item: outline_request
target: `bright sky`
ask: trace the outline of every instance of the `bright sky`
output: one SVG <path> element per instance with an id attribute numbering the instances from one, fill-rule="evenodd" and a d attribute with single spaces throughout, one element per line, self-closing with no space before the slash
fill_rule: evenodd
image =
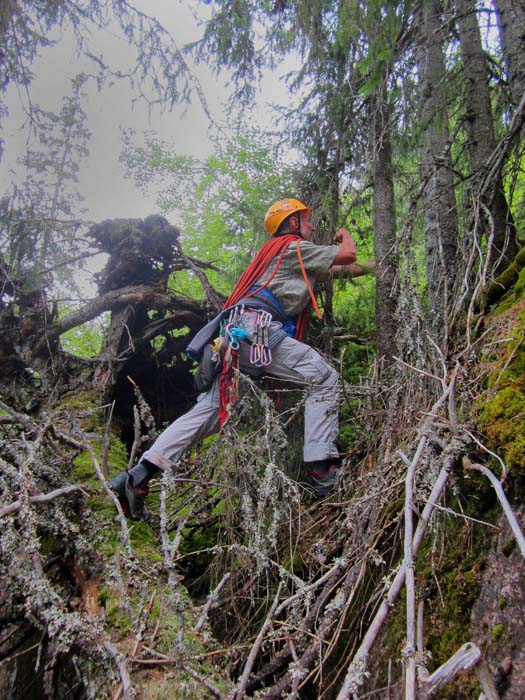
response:
<path id="1" fill-rule="evenodd" d="M 128 83 L 116 82 L 99 93 L 92 84 L 85 109 L 88 115 L 88 127 L 92 132 L 89 161 L 82 167 L 79 188 L 83 195 L 88 218 L 97 221 L 105 218 L 128 217 L 143 217 L 156 211 L 154 197 L 148 198 L 134 188 L 133 183 L 124 179 L 122 167 L 118 159 L 121 148 L 120 127 L 132 127 L 139 133 L 149 129 L 156 131 L 162 138 L 174 142 L 181 153 L 201 157 L 210 153 L 210 123 L 196 96 L 191 105 L 183 105 L 170 112 L 159 113 L 158 107 L 150 113 L 144 103 L 132 104 L 132 96 Z M 82 71 L 92 70 L 91 65 L 76 55 L 76 45 L 69 33 L 64 33 L 57 46 L 47 50 L 33 67 L 35 79 L 30 87 L 30 100 L 46 110 L 59 112 L 63 95 L 70 92 L 70 78 Z M 158 0 L 154 3 L 140 0 L 134 4 L 146 13 L 154 15 L 174 37 L 179 47 L 198 38 L 203 29 L 197 25 L 209 11 L 209 6 L 195 0 Z M 5 152 L 0 165 L 0 175 L 5 184 L 9 169 L 19 169 L 15 161 L 24 150 L 28 136 L 26 115 L 29 98 L 22 90 L 11 88 L 6 96 L 10 115 L 3 122 Z M 215 121 L 223 127 L 225 119 L 224 105 L 228 95 L 227 76 L 217 79 L 205 65 L 192 66 Z M 93 52 L 103 54 L 107 63 L 125 66 L 132 51 L 118 34 L 103 30 L 93 35 Z M 258 107 L 250 121 L 254 123 L 257 115 L 272 114 L 267 102 L 283 102 L 287 100 L 285 85 L 276 74 L 270 74 L 261 83 Z"/>

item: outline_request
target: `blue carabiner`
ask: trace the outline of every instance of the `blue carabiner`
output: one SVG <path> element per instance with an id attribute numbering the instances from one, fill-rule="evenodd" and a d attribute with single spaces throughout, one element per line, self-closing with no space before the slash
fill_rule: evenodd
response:
<path id="1" fill-rule="evenodd" d="M 241 328 L 236 327 L 229 324 L 226 328 L 226 332 L 228 343 L 233 350 L 238 350 L 240 346 L 239 341 L 250 336 L 247 331 Z"/>

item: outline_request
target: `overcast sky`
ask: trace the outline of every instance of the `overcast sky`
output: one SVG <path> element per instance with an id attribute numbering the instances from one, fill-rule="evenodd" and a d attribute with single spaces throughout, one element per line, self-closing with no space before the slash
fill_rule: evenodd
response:
<path id="1" fill-rule="evenodd" d="M 90 159 L 81 169 L 80 187 L 88 217 L 93 220 L 118 217 L 142 217 L 156 211 L 154 197 L 146 198 L 125 178 L 118 158 L 121 148 L 120 127 L 132 127 L 139 133 L 150 128 L 176 144 L 180 153 L 202 157 L 210 153 L 210 122 L 196 97 L 191 105 L 180 106 L 171 112 L 154 110 L 150 113 L 144 103 L 132 104 L 132 95 L 127 83 L 121 82 L 105 88 L 99 93 L 94 86 L 89 88 L 89 98 L 85 108 L 88 115 L 88 126 L 92 133 L 90 144 Z M 57 46 L 45 50 L 40 59 L 33 67 L 35 78 L 30 88 L 31 101 L 48 110 L 59 112 L 63 95 L 70 92 L 70 78 L 84 70 L 92 68 L 85 60 L 77 58 L 75 42 L 66 31 Z M 179 47 L 198 38 L 203 31 L 198 22 L 205 18 L 210 7 L 193 0 L 157 0 L 153 3 L 141 0 L 136 6 L 157 18 L 174 37 Z M 27 96 L 22 90 L 11 88 L 6 96 L 10 114 L 3 122 L 5 151 L 0 168 L 5 183 L 9 168 L 16 168 L 16 160 L 23 151 L 28 137 L 26 126 Z M 224 126 L 225 115 L 224 108 L 228 95 L 227 76 L 217 79 L 205 65 L 192 66 L 201 85 L 214 120 Z M 131 50 L 122 38 L 108 30 L 102 30 L 92 38 L 95 45 L 108 63 L 126 63 L 126 57 L 131 55 Z M 282 102 L 286 101 L 286 88 L 277 74 L 271 74 L 266 77 L 260 87 L 259 105 L 251 122 L 257 115 L 272 114 L 267 101 Z"/>

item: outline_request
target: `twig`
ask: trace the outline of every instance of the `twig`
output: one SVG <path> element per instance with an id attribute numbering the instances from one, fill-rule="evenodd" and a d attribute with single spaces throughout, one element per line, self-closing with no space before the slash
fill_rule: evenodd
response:
<path id="1" fill-rule="evenodd" d="M 523 557 L 525 558 L 525 538 L 521 530 L 520 526 L 505 494 L 500 481 L 491 470 L 484 466 L 479 464 L 471 463 L 467 465 L 467 460 L 464 458 L 464 463 L 467 468 L 476 470 L 484 474 L 490 481 L 495 491 L 515 537 Z"/>
<path id="2" fill-rule="evenodd" d="M 247 659 L 240 679 L 236 688 L 231 695 L 232 700 L 242 700 L 245 694 L 248 679 L 265 636 L 273 622 L 274 614 L 278 604 L 282 586 L 282 582 L 280 582 L 271 607 L 263 624 L 251 649 Z"/>
<path id="3" fill-rule="evenodd" d="M 506 361 L 504 365 L 498 375 L 495 381 L 494 385 L 498 385 L 502 375 L 507 368 L 511 363 L 515 357 L 519 348 L 525 340 L 525 334 L 524 332 L 516 345 L 513 349 Z"/>
<path id="4" fill-rule="evenodd" d="M 474 518 L 463 513 L 459 513 L 453 510 L 452 508 L 439 505 L 438 503 L 433 506 L 438 510 L 439 510 L 455 517 L 461 518 L 467 521 L 473 522 L 493 529 L 500 530 L 498 526 L 488 522 L 478 519 Z"/>
<path id="5" fill-rule="evenodd" d="M 47 502 L 59 497 L 64 496 L 77 491 L 81 491 L 85 493 L 85 487 L 80 485 L 69 485 L 69 486 L 57 489 L 46 494 L 38 494 L 34 496 L 29 496 L 29 503 L 42 503 Z M 0 509 L 0 517 L 2 517 L 18 511 L 23 506 L 22 501 L 18 500 Z"/>
<path id="6" fill-rule="evenodd" d="M 217 688 L 206 678 L 199 674 L 186 664 L 182 662 L 181 669 L 186 673 L 196 680 L 209 690 L 214 696 L 220 700 L 225 700 L 224 694 Z"/>
<path id="7" fill-rule="evenodd" d="M 84 448 L 89 452 L 98 477 L 106 494 L 113 502 L 116 508 L 118 517 L 121 527 L 121 532 L 122 540 L 128 556 L 132 560 L 133 555 L 129 531 L 126 523 L 126 519 L 120 503 L 116 495 L 109 487 L 106 479 L 105 479 L 100 465 L 93 450 L 86 439 L 84 442 Z"/>
<path id="8" fill-rule="evenodd" d="M 2 409 L 8 413 L 14 421 L 14 422 L 21 423 L 25 426 L 33 430 L 37 430 L 37 424 L 29 415 L 23 414 L 17 412 L 2 401 L 0 401 L 0 409 Z"/>
<path id="9" fill-rule="evenodd" d="M 194 632 L 196 633 L 200 632 L 206 621 L 208 613 L 211 608 L 217 601 L 218 595 L 220 591 L 232 574 L 228 571 L 222 578 L 221 580 L 214 590 L 210 593 L 204 606 L 198 621 L 194 628 Z"/>
<path id="10" fill-rule="evenodd" d="M 146 628 L 148 619 L 157 593 L 155 589 L 151 596 L 140 628 L 136 635 L 135 643 L 132 651 L 128 658 L 128 662 L 133 662 L 138 652 L 142 640 L 142 636 Z M 119 700 L 123 691 L 122 684 L 114 694 L 112 700 Z"/>
<path id="11" fill-rule="evenodd" d="M 288 695 L 289 700 L 294 700 L 298 697 L 298 693 L 301 680 L 301 674 L 297 673 L 294 678 L 292 684 L 292 686 L 289 697 Z M 298 664 L 299 662 L 298 656 L 292 639 L 288 639 L 288 644 L 290 649 L 290 653 L 292 657 L 294 664 Z"/>
<path id="12" fill-rule="evenodd" d="M 136 405 L 133 407 L 134 425 L 134 438 L 130 453 L 128 464 L 128 469 L 132 468 L 135 461 L 135 456 L 138 448 L 141 443 L 140 421 L 140 417 L 138 409 Z"/>
<path id="13" fill-rule="evenodd" d="M 128 671 L 125 657 L 119 654 L 116 648 L 108 640 L 104 640 L 103 643 L 104 647 L 108 652 L 115 662 L 121 678 L 121 685 L 117 692 L 121 691 L 125 700 L 132 700 L 132 689 L 130 677 Z"/>
<path id="14" fill-rule="evenodd" d="M 415 589 L 414 556 L 412 544 L 413 540 L 413 492 L 415 472 L 427 441 L 426 435 L 420 439 L 418 448 L 407 470 L 405 485 L 405 530 L 404 553 L 404 565 L 406 572 L 406 629 L 407 637 L 404 655 L 407 660 L 405 686 L 405 700 L 415 700 L 416 694 L 416 669 L 415 654 L 416 650 Z"/>
<path id="15" fill-rule="evenodd" d="M 492 451 L 488 448 L 472 433 L 468 430 L 464 429 L 465 434 L 471 439 L 484 451 L 498 461 L 501 466 L 502 472 L 501 478 L 501 482 L 505 481 L 508 473 L 507 467 L 505 463 L 498 454 Z M 468 464 L 466 466 L 468 469 Z"/>
<path id="16" fill-rule="evenodd" d="M 303 587 L 295 594 L 281 603 L 276 611 L 276 617 L 287 607 L 293 602 L 299 598 L 304 596 L 311 592 L 330 579 L 333 574 L 347 566 L 347 561 L 341 558 L 336 561 L 333 567 L 326 572 L 318 579 L 307 586 Z"/>
<path id="17" fill-rule="evenodd" d="M 422 596 L 418 602 L 417 613 L 417 625 L 416 642 L 416 646 L 418 654 L 423 655 L 424 653 L 424 601 Z M 422 674 L 418 674 L 419 678 Z"/>
<path id="18" fill-rule="evenodd" d="M 482 660 L 475 667 L 475 671 L 483 691 L 479 699 L 480 700 L 500 700 L 499 695 L 495 686 L 494 681 L 486 662 Z"/>
<path id="19" fill-rule="evenodd" d="M 110 431 L 113 414 L 115 404 L 114 400 L 109 407 L 108 416 L 106 421 L 101 452 L 101 465 L 102 473 L 107 481 L 109 474 L 108 462 L 108 458 L 110 442 Z"/>
<path id="20" fill-rule="evenodd" d="M 345 680 L 336 700 L 348 700 L 355 693 L 365 680 L 369 653 L 385 620 L 388 616 L 404 584 L 406 573 L 406 567 L 402 564 L 390 587 L 387 595 L 371 623 L 363 639 L 359 648 L 350 663 Z M 434 505 L 440 498 L 454 463 L 455 455 L 449 455 L 446 460 L 435 483 L 427 503 L 421 515 L 412 543 L 412 552 L 415 557 L 420 546 L 433 510 Z"/>
<path id="21" fill-rule="evenodd" d="M 327 608 L 321 621 L 313 641 L 302 654 L 297 664 L 293 665 L 283 677 L 270 689 L 262 697 L 266 700 L 277 700 L 283 697 L 285 692 L 290 688 L 297 673 L 303 674 L 309 670 L 316 661 L 318 661 L 322 644 L 327 642 L 335 624 L 343 618 L 356 593 L 364 577 L 367 567 L 367 559 L 365 558 L 360 563 L 356 561 L 352 567 L 346 573 L 342 584 L 336 595 Z"/>

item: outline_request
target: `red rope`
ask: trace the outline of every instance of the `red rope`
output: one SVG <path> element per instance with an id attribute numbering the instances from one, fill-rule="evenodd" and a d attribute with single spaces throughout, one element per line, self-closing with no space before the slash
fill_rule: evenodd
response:
<path id="1" fill-rule="evenodd" d="M 226 308 L 235 304 L 242 298 L 248 296 L 252 296 L 249 291 L 255 282 L 266 270 L 273 258 L 279 255 L 276 265 L 271 276 L 264 286 L 266 286 L 274 276 L 277 271 L 285 251 L 292 241 L 296 240 L 298 241 L 302 240 L 300 236 L 291 234 L 268 240 L 259 251 L 243 273 L 234 287 L 224 306 Z"/>

